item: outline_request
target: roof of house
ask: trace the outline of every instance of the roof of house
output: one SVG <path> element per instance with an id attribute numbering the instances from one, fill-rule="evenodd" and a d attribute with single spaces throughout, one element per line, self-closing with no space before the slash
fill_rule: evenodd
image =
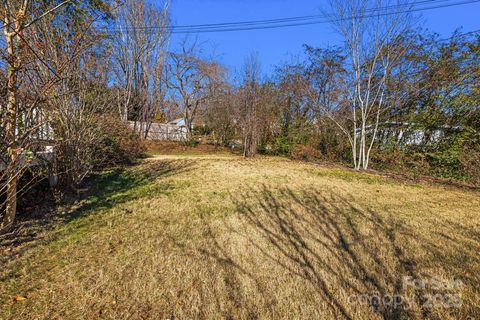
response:
<path id="1" fill-rule="evenodd" d="M 168 124 L 181 126 L 185 126 L 186 124 L 186 122 L 184 118 L 179 118 L 168 122 Z"/>

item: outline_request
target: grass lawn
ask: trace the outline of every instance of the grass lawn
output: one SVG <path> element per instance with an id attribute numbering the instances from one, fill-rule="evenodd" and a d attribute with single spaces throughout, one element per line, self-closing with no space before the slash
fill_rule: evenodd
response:
<path id="1" fill-rule="evenodd" d="M 0 266 L 0 319 L 334 319 L 480 319 L 480 192 L 396 182 L 386 178 L 339 169 L 329 169 L 279 158 L 259 157 L 250 161 L 220 153 L 216 155 L 180 155 L 156 156 L 126 170 L 107 172 L 96 178 L 94 194 L 71 213 L 71 217 L 15 259 Z"/>

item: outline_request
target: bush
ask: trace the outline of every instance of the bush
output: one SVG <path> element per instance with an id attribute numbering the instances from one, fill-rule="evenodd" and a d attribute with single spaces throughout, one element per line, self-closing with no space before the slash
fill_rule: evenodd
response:
<path id="1" fill-rule="evenodd" d="M 462 148 L 460 153 L 459 160 L 463 171 L 470 181 L 480 186 L 480 133 L 475 131 L 469 133 L 466 138 L 463 142 Z"/>
<path id="2" fill-rule="evenodd" d="M 476 148 L 472 147 L 465 147 L 460 157 L 460 162 L 462 166 L 464 173 L 468 178 L 472 182 L 478 186 L 480 186 L 480 146 L 477 144 Z"/>
<path id="3" fill-rule="evenodd" d="M 185 140 L 182 144 L 186 147 L 195 147 L 200 143 L 194 139 L 189 139 L 191 140 Z"/>
<path id="4" fill-rule="evenodd" d="M 478 174 L 478 170 L 480 151 L 480 134 L 471 128 L 465 128 L 462 131 L 451 135 L 446 138 L 438 145 L 437 150 L 427 153 L 428 159 L 431 166 L 431 174 L 443 178 L 453 178 L 459 180 L 463 180 L 479 184 Z"/>
<path id="5" fill-rule="evenodd" d="M 305 145 L 298 145 L 294 147 L 290 153 L 290 157 L 295 160 L 308 161 L 312 161 L 317 160 L 321 157 L 321 153 L 313 147 Z"/>
<path id="6" fill-rule="evenodd" d="M 145 146 L 138 133 L 134 132 L 129 125 L 117 117 L 111 116 L 99 117 L 96 125 L 100 134 L 100 138 L 97 145 L 94 148 L 96 153 L 102 156 L 95 165 L 98 167 L 102 167 L 120 164 L 128 164 L 143 156 L 146 150 Z"/>
<path id="7" fill-rule="evenodd" d="M 392 148 L 381 150 L 372 150 L 371 161 L 373 168 L 380 170 L 386 170 L 411 174 L 427 175 L 440 178 L 446 178 L 469 182 L 480 186 L 480 172 L 478 169 L 480 166 L 480 134 L 473 130 L 465 129 L 461 132 L 450 135 L 434 146 L 427 149 L 425 146 L 410 146 L 402 149 Z"/>
<path id="8" fill-rule="evenodd" d="M 295 147 L 294 143 L 293 143 L 289 137 L 277 137 L 273 142 L 271 149 L 266 152 L 275 155 L 284 156 L 288 156 Z"/>
<path id="9" fill-rule="evenodd" d="M 57 137 L 55 148 L 57 168 L 61 184 L 65 186 L 74 186 L 78 184 L 89 174 L 93 171 L 110 166 L 119 164 L 130 163 L 135 159 L 143 155 L 145 148 L 141 138 L 123 121 L 117 117 L 112 115 L 100 115 L 92 113 L 93 114 L 87 114 L 82 117 L 71 117 L 66 121 L 56 121 L 54 129 Z"/>
<path id="10" fill-rule="evenodd" d="M 424 153 L 412 152 L 411 153 L 405 152 L 397 148 L 390 148 L 392 149 L 385 150 L 373 149 L 370 162 L 373 168 L 379 170 L 386 170 L 396 172 L 409 173 L 414 174 L 427 175 L 430 169 L 430 165 Z"/>

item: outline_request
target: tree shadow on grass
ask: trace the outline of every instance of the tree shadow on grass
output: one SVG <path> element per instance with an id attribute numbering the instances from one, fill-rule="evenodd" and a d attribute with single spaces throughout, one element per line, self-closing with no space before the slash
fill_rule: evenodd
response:
<path id="1" fill-rule="evenodd" d="M 332 314 L 339 315 L 347 319 L 353 319 L 352 307 L 347 304 L 365 295 L 396 296 L 401 293 L 403 276 L 409 275 L 415 278 L 415 262 L 409 259 L 398 245 L 396 239 L 396 230 L 402 228 L 372 210 L 359 208 L 349 199 L 331 193 L 322 195 L 314 190 L 302 190 L 296 193 L 287 188 L 272 190 L 265 187 L 259 191 L 250 192 L 233 200 L 238 210 L 263 241 L 249 241 L 265 257 L 311 285 L 318 295 L 331 310 Z M 404 306 L 393 307 L 375 299 L 368 302 L 375 313 L 389 319 L 398 319 L 403 316 L 412 317 Z M 248 205 L 251 198 L 255 199 L 254 205 Z M 340 289 L 347 297 L 336 294 Z"/>
<path id="2" fill-rule="evenodd" d="M 249 244 L 247 249 L 244 243 L 232 247 L 218 237 L 218 226 L 213 226 L 211 220 L 205 218 L 208 230 L 207 234 L 210 239 L 207 243 L 193 249 L 210 259 L 214 258 L 221 267 L 218 271 L 225 275 L 225 287 L 216 294 L 228 296 L 233 306 L 247 308 L 245 298 L 252 295 L 237 283 L 241 277 L 253 280 L 257 287 L 256 295 L 261 297 L 262 309 L 277 310 L 285 307 L 278 304 L 274 285 L 268 283 L 278 277 L 285 277 L 285 272 L 306 285 L 299 290 L 305 290 L 301 299 L 309 299 L 309 290 L 313 290 L 318 311 L 336 318 L 349 319 L 380 317 L 386 319 L 438 318 L 444 314 L 451 316 L 460 310 L 447 309 L 438 312 L 426 307 L 426 291 L 415 290 L 405 282 L 406 276 L 410 279 L 422 279 L 418 260 L 406 242 L 413 242 L 416 248 L 427 251 L 431 249 L 436 240 L 421 237 L 393 215 L 379 213 L 369 208 L 360 207 L 350 196 L 341 196 L 332 192 L 309 189 L 294 191 L 288 188 L 269 188 L 265 186 L 230 195 L 241 222 L 225 222 L 224 227 L 228 232 L 230 239 L 241 237 Z M 251 260 L 252 254 L 259 265 L 267 265 L 274 270 L 272 274 L 257 274 Z M 449 260 L 441 259 L 442 267 L 448 268 Z M 238 252 L 246 252 L 247 259 Z M 322 305 L 329 309 L 321 311 Z M 249 309 L 259 310 L 257 306 Z M 297 301 L 302 307 L 304 302 Z"/>
<path id="3" fill-rule="evenodd" d="M 108 209 L 126 202 L 148 196 L 150 191 L 149 186 L 154 185 L 155 180 L 168 177 L 194 169 L 195 161 L 189 160 L 147 160 L 133 168 L 118 168 L 104 172 L 92 177 L 86 184 L 86 194 L 80 205 L 71 212 L 64 215 L 55 214 L 55 203 L 51 203 L 50 213 L 42 215 L 31 215 L 30 219 L 23 220 L 19 219 L 13 230 L 8 234 L 0 237 L 0 265 L 22 254 L 27 250 L 40 244 L 54 240 L 50 237 L 46 237 L 47 232 L 104 209 Z M 78 197 L 67 199 L 66 207 L 72 206 Z"/>
<path id="4" fill-rule="evenodd" d="M 193 169 L 196 162 L 192 160 L 152 160 L 141 165 L 134 170 L 117 169 L 103 174 L 94 179 L 94 183 L 86 204 L 79 208 L 76 213 L 70 216 L 71 219 L 76 219 L 93 210 L 108 209 L 126 202 L 148 196 L 150 189 L 143 189 L 149 186 L 157 179 L 170 177 Z"/>

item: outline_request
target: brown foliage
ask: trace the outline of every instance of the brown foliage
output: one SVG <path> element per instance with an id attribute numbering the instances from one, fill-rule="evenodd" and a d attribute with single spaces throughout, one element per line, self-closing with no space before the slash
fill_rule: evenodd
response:
<path id="1" fill-rule="evenodd" d="M 131 129 L 127 124 L 119 118 L 114 116 L 106 116 L 98 119 L 97 125 L 99 128 L 102 135 L 101 139 L 97 148 L 97 152 L 103 155 L 103 161 L 98 164 L 101 165 L 112 165 L 126 163 L 131 163 L 136 159 L 142 157 L 146 149 L 143 141 L 138 134 Z"/>
<path id="2" fill-rule="evenodd" d="M 82 130 L 67 130 L 63 127 L 58 126 L 64 139 L 57 141 L 55 150 L 62 184 L 73 186 L 81 182 L 84 178 L 95 170 L 109 166 L 128 163 L 141 156 L 144 152 L 145 148 L 139 134 L 135 132 L 125 123 L 119 118 L 113 115 L 109 114 L 103 116 L 93 115 L 89 115 L 89 121 L 78 121 L 74 124 Z"/>
<path id="3" fill-rule="evenodd" d="M 480 186 L 480 146 L 472 146 L 466 145 L 468 146 L 464 146 L 463 151 L 459 158 L 461 164 L 464 172 L 468 179 L 475 184 Z"/>
<path id="4" fill-rule="evenodd" d="M 310 146 L 306 145 L 296 145 L 290 153 L 290 157 L 295 160 L 310 161 L 316 160 L 317 159 L 321 156 L 320 152 L 316 149 Z"/>

